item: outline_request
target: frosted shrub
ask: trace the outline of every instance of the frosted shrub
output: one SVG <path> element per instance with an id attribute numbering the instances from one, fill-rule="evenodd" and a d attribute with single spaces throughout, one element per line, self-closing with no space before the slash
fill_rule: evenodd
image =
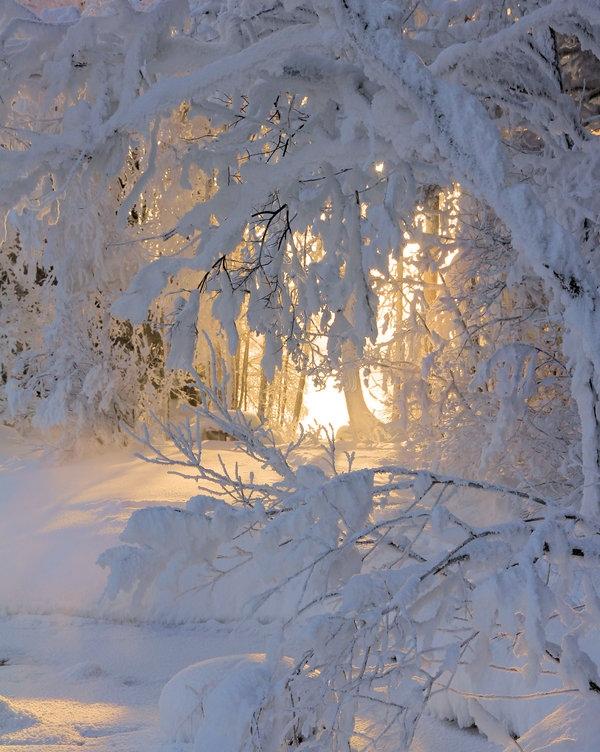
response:
<path id="1" fill-rule="evenodd" d="M 107 595 L 133 614 L 165 620 L 256 617 L 281 623 L 281 639 L 273 641 L 270 658 L 291 660 L 273 672 L 272 696 L 267 693 L 240 749 L 267 749 L 264 732 L 282 715 L 280 700 L 282 681 L 295 699 L 287 711 L 302 715 L 304 749 L 344 750 L 358 731 L 381 743 L 388 737 L 408 743 L 425 708 L 467 726 L 475 724 L 491 739 L 510 748 L 539 712 L 534 699 L 547 695 L 558 700 L 563 692 L 598 692 L 600 684 L 592 638 L 599 610 L 597 523 L 574 511 L 571 505 L 494 484 L 391 465 L 327 474 L 317 465 L 294 466 L 291 456 L 275 444 L 262 446 L 252 433 L 248 449 L 278 471 L 279 481 L 264 485 L 205 468 L 193 430 L 164 426 L 182 454 L 170 457 L 155 447 L 150 459 L 219 486 L 228 500 L 206 495 L 194 497 L 184 507 L 137 510 L 123 533 L 123 545 L 105 552 L 100 562 L 110 568 Z M 244 417 L 229 414 L 227 431 L 244 443 Z M 494 704 L 500 688 L 531 703 Z"/>

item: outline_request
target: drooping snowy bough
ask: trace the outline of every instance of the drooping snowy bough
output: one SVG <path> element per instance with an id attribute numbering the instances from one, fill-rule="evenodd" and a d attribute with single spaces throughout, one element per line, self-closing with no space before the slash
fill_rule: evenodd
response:
<path id="1" fill-rule="evenodd" d="M 170 396 L 185 393 L 185 370 L 197 355 L 196 334 L 209 319 L 220 322 L 234 357 L 244 362 L 239 340 L 241 323 L 262 337 L 262 369 L 267 380 L 286 359 L 321 376 L 333 369 L 349 395 L 349 414 L 358 434 L 376 429 L 356 390 L 357 363 L 385 371 L 395 427 L 438 440 L 443 456 L 450 437 L 467 424 L 469 440 L 492 427 L 493 460 L 502 462 L 508 445 L 507 477 L 514 479 L 516 466 L 529 481 L 545 479 L 546 445 L 524 471 L 532 445 L 548 444 L 567 461 L 550 462 L 563 483 L 578 483 L 582 471 L 586 513 L 596 515 L 599 502 L 596 315 L 598 198 L 593 178 L 598 168 L 598 10 L 595 2 L 435 3 L 333 1 L 216 3 L 167 0 L 136 10 L 123 0 L 92 4 L 96 10 L 43 22 L 11 0 L 2 6 L 2 170 L 0 200 L 8 236 L 2 252 L 3 317 L 2 364 L 6 413 L 45 427 L 70 422 L 73 436 L 90 429 L 105 433 L 123 421 L 131 425 L 152 410 L 165 417 Z M 452 229 L 444 219 L 450 210 L 431 198 L 460 183 Z M 581 430 L 572 431 L 576 411 Z"/>
<path id="2" fill-rule="evenodd" d="M 235 750 L 277 750 L 292 744 L 311 750 L 347 750 L 349 744 L 372 744 L 374 749 L 393 749 L 410 742 L 420 717 L 427 709 L 462 726 L 474 726 L 505 749 L 522 749 L 517 739 L 574 694 L 579 697 L 580 714 L 592 713 L 600 688 L 595 638 L 600 610 L 598 591 L 598 524 L 563 503 L 495 484 L 391 465 L 358 470 L 325 472 L 318 464 L 294 466 L 290 456 L 263 436 L 251 436 L 242 415 L 221 418 L 228 431 L 280 478 L 266 485 L 206 467 L 192 428 L 164 427 L 178 451 L 168 455 L 147 440 L 150 460 L 196 478 L 207 491 L 181 507 L 152 508 L 135 512 L 122 535 L 123 544 L 105 552 L 98 563 L 110 569 L 107 596 L 119 613 L 168 622 L 215 618 L 234 621 L 250 617 L 281 622 L 281 632 L 258 670 L 262 682 L 238 700 L 250 714 Z M 198 702 L 175 700 L 189 684 L 198 698 L 214 691 L 205 682 L 207 667 L 202 664 L 177 678 L 160 703 L 167 733 L 175 718 L 198 750 L 205 742 L 204 719 Z M 245 687 L 235 667 L 230 678 L 217 666 L 218 696 Z"/>

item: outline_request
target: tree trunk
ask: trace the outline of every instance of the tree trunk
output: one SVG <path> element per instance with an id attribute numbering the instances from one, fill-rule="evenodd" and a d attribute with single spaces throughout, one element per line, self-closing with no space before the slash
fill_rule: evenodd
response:
<path id="1" fill-rule="evenodd" d="M 341 383 L 348 412 L 350 428 L 355 437 L 372 438 L 376 429 L 383 429 L 383 424 L 375 417 L 366 404 L 362 388 L 357 352 L 353 344 L 349 342 L 345 342 L 342 347 L 342 360 Z"/>

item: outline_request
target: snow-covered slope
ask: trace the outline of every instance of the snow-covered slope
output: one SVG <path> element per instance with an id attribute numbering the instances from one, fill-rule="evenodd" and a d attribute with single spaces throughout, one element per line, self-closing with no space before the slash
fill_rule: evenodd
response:
<path id="1" fill-rule="evenodd" d="M 193 482 L 165 474 L 164 470 L 137 460 L 131 451 L 104 453 L 78 460 L 59 462 L 22 443 L 16 434 L 8 429 L 0 429 L 0 513 L 2 521 L 2 544 L 0 548 L 0 606 L 11 611 L 69 611 L 81 614 L 93 610 L 104 587 L 104 573 L 95 563 L 99 554 L 108 546 L 113 545 L 132 511 L 143 506 L 181 501 L 194 492 Z"/>
<path id="2" fill-rule="evenodd" d="M 234 632 L 215 624 L 173 628 L 155 625 L 131 625 L 67 616 L 13 616 L 0 619 L 0 663 L 0 693 L 6 705 L 0 704 L 0 749 L 64 752 L 78 748 L 127 752 L 154 752 L 162 748 L 158 725 L 158 700 L 162 687 L 175 673 L 189 664 L 206 658 L 236 652 L 240 643 L 250 650 L 263 648 L 267 635 L 253 626 Z"/>
<path id="3" fill-rule="evenodd" d="M 0 618 L 0 662 L 7 662 L 0 666 L 0 749 L 16 752 L 66 752 L 81 748 L 98 752 L 187 752 L 188 746 L 165 745 L 159 729 L 158 699 L 163 685 L 185 666 L 210 657 L 225 656 L 243 651 L 255 652 L 265 648 L 269 635 L 265 627 L 246 625 L 233 630 L 213 623 L 174 627 L 125 624 L 67 616 L 21 616 Z M 411 752 L 437 752 L 442 738 L 445 752 L 493 752 L 494 748 L 479 735 L 427 717 L 421 723 Z M 221 752 L 207 748 L 204 752 Z"/>

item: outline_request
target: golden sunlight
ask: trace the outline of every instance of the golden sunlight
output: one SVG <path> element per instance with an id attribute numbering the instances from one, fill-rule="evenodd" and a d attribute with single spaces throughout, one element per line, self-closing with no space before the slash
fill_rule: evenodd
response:
<path id="1" fill-rule="evenodd" d="M 13 711 L 24 714 L 29 722 L 3 735 L 3 740 L 8 743 L 9 748 L 21 749 L 30 748 L 51 748 L 72 749 L 84 745 L 88 739 L 114 734 L 127 726 L 131 712 L 128 707 L 112 703 L 102 702 L 84 702 L 70 698 L 20 697 L 10 699 L 10 707 Z"/>
<path id="2" fill-rule="evenodd" d="M 319 388 L 312 379 L 308 379 L 304 394 L 304 406 L 306 413 L 300 422 L 304 429 L 312 428 L 316 425 L 327 427 L 332 426 L 335 432 L 342 426 L 347 425 L 349 420 L 345 398 L 343 392 L 338 386 L 334 378 L 330 377 L 323 388 Z"/>

